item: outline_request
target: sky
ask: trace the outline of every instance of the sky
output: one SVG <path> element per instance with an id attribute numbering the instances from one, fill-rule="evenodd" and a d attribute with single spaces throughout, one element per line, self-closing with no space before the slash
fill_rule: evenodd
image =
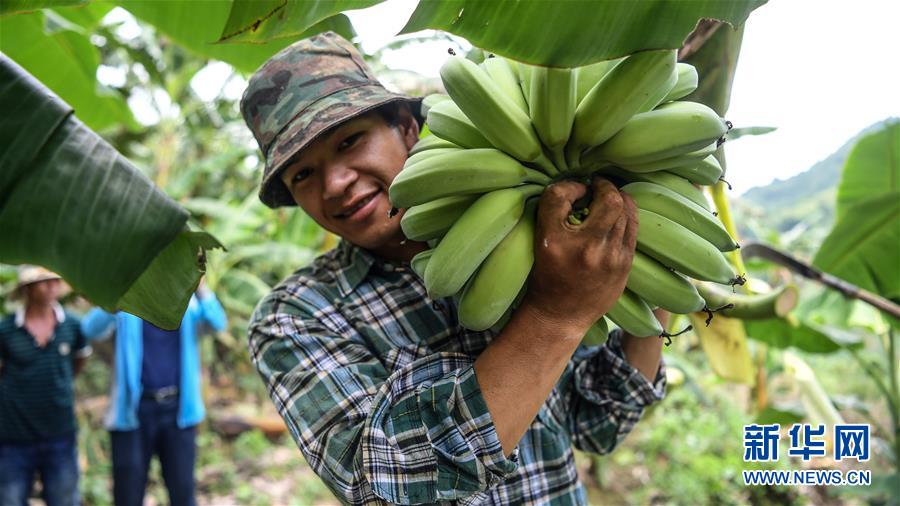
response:
<path id="1" fill-rule="evenodd" d="M 732 92 L 731 106 L 726 116 L 736 127 L 757 126 L 775 126 L 777 131 L 763 136 L 742 138 L 726 144 L 728 178 L 737 196 L 755 186 L 766 185 L 777 178 L 784 179 L 803 171 L 835 151 L 860 130 L 883 119 L 900 115 L 900 0 L 772 0 L 753 12 L 748 19 Z M 417 0 L 388 0 L 369 8 L 347 12 L 359 36 L 358 41 L 367 53 L 373 53 L 394 39 L 414 9 Z M 407 47 L 385 53 L 383 61 L 389 68 L 410 70 L 435 79 L 446 56 L 448 41 L 436 41 Z M 232 73 L 228 65 L 218 62 L 206 66 L 192 81 L 199 96 L 212 100 L 220 90 L 218 85 L 213 88 L 205 87 L 201 83 L 220 83 Z M 131 105 L 139 121 L 152 125 L 155 113 L 147 103 L 147 97 L 135 97 Z M 238 98 L 246 84 L 242 78 L 233 76 L 224 90 L 226 96 Z M 101 66 L 98 77 L 111 83 L 117 77 Z M 134 21 L 121 23 L 119 30 L 140 30 Z M 119 9 L 110 14 L 125 22 L 131 16 Z M 161 96 L 154 98 L 164 106 L 178 107 Z M 463 39 L 457 39 L 462 48 L 467 45 Z"/>

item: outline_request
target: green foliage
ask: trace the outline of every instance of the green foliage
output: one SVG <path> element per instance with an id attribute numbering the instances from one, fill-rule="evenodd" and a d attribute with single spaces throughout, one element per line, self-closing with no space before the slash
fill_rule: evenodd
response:
<path id="1" fill-rule="evenodd" d="M 891 299 L 900 300 L 900 121 L 891 121 L 880 131 L 868 135 L 859 141 L 847 160 L 838 192 L 837 223 L 818 251 L 814 260 L 815 266 L 861 287 Z"/>
<path id="2" fill-rule="evenodd" d="M 45 8 L 85 3 L 89 0 L 5 0 L 0 6 L 0 16 L 5 16 L 11 14 L 33 11 Z"/>
<path id="3" fill-rule="evenodd" d="M 5 162 L 0 181 L 0 228 L 5 236 L 0 248 L 0 260 L 9 263 L 38 263 L 58 272 L 77 290 L 83 293 L 95 303 L 109 310 L 123 308 L 164 328 L 177 327 L 205 264 L 201 252 L 218 244 L 208 234 L 184 230 L 187 213 L 160 191 L 126 159 L 74 116 L 68 106 L 10 59 L 0 56 L 0 77 L 7 85 L 0 96 L 0 108 L 11 113 L 0 124 L 0 156 Z"/>
<path id="4" fill-rule="evenodd" d="M 132 115 L 123 97 L 99 85 L 95 78 L 100 60 L 98 52 L 91 42 L 89 31 L 50 10 L 0 18 L 0 46 L 5 54 L 17 62 L 74 108 L 79 118 L 90 128 L 100 130 L 121 125 L 137 128 Z M 84 9 L 63 9 L 67 11 L 87 11 Z"/>
<path id="5" fill-rule="evenodd" d="M 722 19 L 734 25 L 741 25 L 751 12 L 766 1 L 761 0 L 671 2 L 663 0 L 646 0 L 639 2 L 604 1 L 591 3 L 589 9 L 581 2 L 446 0 L 448 1 L 421 1 L 401 33 L 410 33 L 429 28 L 442 30 L 464 37 L 476 46 L 496 54 L 533 64 L 572 67 L 620 57 L 646 49 L 679 48 L 700 18 Z"/>
<path id="6" fill-rule="evenodd" d="M 743 461 L 743 425 L 754 422 L 731 400 L 729 390 L 713 383 L 702 385 L 702 390 L 709 393 L 701 397 L 689 388 L 670 389 L 664 402 L 656 406 L 650 415 L 644 418 L 624 444 L 609 456 L 609 467 L 622 471 L 609 471 L 610 474 L 641 469 L 640 475 L 645 476 L 640 485 L 619 484 L 627 487 L 627 504 L 673 504 L 708 505 L 731 504 L 789 504 L 799 502 L 796 493 L 786 488 L 744 487 L 740 470 L 761 468 Z M 606 481 L 610 487 L 627 477 L 610 476 Z M 779 467 L 786 468 L 786 459 L 780 459 Z"/>
<path id="7" fill-rule="evenodd" d="M 280 38 L 300 39 L 313 34 L 331 30 L 340 34 L 349 40 L 355 34 L 348 18 L 340 13 L 344 11 L 363 8 L 379 3 L 383 0 L 334 0 L 327 2 L 310 2 L 275 0 L 233 0 L 230 13 L 218 42 L 244 42 L 261 43 Z"/>

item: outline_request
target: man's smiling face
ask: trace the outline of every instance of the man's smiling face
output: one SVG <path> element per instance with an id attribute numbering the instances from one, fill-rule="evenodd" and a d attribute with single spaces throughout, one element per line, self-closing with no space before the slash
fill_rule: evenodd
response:
<path id="1" fill-rule="evenodd" d="M 380 253 L 391 250 L 403 240 L 399 217 L 388 217 L 392 206 L 388 197 L 388 189 L 395 176 L 400 172 L 411 148 L 418 139 L 418 125 L 407 109 L 401 108 L 398 123 L 392 127 L 378 112 L 371 112 L 347 121 L 314 141 L 301 151 L 281 175 L 281 180 L 289 190 L 297 204 L 322 227 L 361 247 Z"/>

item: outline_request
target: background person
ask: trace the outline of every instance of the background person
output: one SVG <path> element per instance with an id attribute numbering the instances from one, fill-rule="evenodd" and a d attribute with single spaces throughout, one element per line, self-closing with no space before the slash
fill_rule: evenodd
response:
<path id="1" fill-rule="evenodd" d="M 13 298 L 23 300 L 19 308 L 0 322 L 0 504 L 7 506 L 27 505 L 35 475 L 39 476 L 42 483 L 42 497 L 49 506 L 79 505 L 76 424 L 74 409 L 74 378 L 92 351 L 80 329 L 79 320 L 60 306 L 58 301 L 64 288 L 60 276 L 42 267 L 23 265 L 19 270 L 17 285 L 12 294 Z"/>
<path id="2" fill-rule="evenodd" d="M 179 329 L 170 331 L 161 329 L 137 317 L 124 312 L 114 314 L 98 309 L 91 310 L 82 321 L 83 333 L 91 339 L 106 338 L 115 333 L 114 375 L 110 405 L 105 422 L 111 437 L 114 502 L 119 506 L 140 506 L 143 502 L 151 457 L 157 455 L 171 504 L 178 506 L 195 504 L 194 466 L 196 455 L 196 426 L 204 419 L 205 410 L 201 394 L 200 356 L 197 338 L 205 324 L 218 332 L 226 328 L 226 318 L 223 308 L 213 293 L 202 286 L 191 299 Z"/>
<path id="3" fill-rule="evenodd" d="M 589 327 L 610 308 L 623 291 L 633 255 L 638 224 L 635 203 L 606 180 L 595 179 L 590 215 L 581 225 L 573 226 L 566 219 L 574 201 L 586 194 L 586 186 L 569 181 L 548 186 L 540 200 L 535 245 L 535 262 L 525 298 L 502 331 L 473 332 L 458 325 L 454 299 L 429 299 L 423 280 L 410 269 L 409 260 L 427 245 L 404 239 L 399 216 L 389 217 L 388 189 L 419 137 L 418 99 L 386 92 L 351 43 L 330 32 L 294 43 L 270 59 L 251 77 L 240 106 L 266 160 L 259 198 L 270 207 L 297 205 L 324 228 L 342 237 L 340 244 L 279 284 L 258 306 L 249 325 L 250 354 L 276 406 L 309 464 L 342 502 L 357 504 L 413 504 L 466 499 L 466 504 L 585 504 L 585 493 L 577 475 L 572 447 L 596 453 L 610 452 L 632 428 L 647 405 L 663 397 L 665 381 L 660 340 L 613 333 L 603 347 L 578 346 Z"/>

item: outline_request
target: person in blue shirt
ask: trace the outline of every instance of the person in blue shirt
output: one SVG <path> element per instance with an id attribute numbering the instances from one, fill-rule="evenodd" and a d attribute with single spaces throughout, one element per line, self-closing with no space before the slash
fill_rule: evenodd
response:
<path id="1" fill-rule="evenodd" d="M 223 309 L 213 293 L 202 286 L 190 301 L 179 328 L 171 331 L 161 329 L 135 316 L 122 312 L 111 314 L 100 309 L 91 310 L 82 320 L 82 331 L 88 339 L 104 339 L 115 333 L 115 367 L 110 404 L 105 423 L 111 435 L 114 503 L 119 506 L 140 506 L 143 502 L 150 460 L 154 454 L 158 457 L 171 505 L 195 505 L 194 465 L 196 454 L 196 426 L 204 419 L 205 411 L 201 395 L 200 358 L 197 337 L 205 325 L 219 332 L 226 327 L 226 317 Z"/>

